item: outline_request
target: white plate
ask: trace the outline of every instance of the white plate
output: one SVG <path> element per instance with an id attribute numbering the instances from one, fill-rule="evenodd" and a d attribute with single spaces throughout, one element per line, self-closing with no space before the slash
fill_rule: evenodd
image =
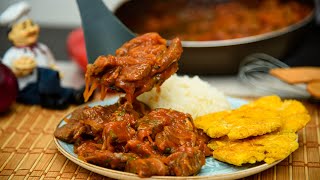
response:
<path id="1" fill-rule="evenodd" d="M 267 169 L 275 165 L 281 161 L 277 161 L 271 164 L 261 163 L 257 163 L 252 165 L 248 164 L 240 167 L 221 162 L 211 157 L 206 157 L 206 164 L 202 168 L 199 174 L 195 176 L 182 177 L 172 176 L 153 176 L 149 178 L 139 178 L 136 174 L 115 170 L 110 169 L 87 163 L 77 158 L 77 154 L 74 153 L 73 148 L 73 144 L 69 144 L 59 140 L 54 137 L 54 141 L 59 151 L 64 155 L 70 160 L 82 167 L 89 170 L 94 172 L 111 178 L 132 180 L 137 179 L 145 179 L 143 180 L 152 179 L 209 179 L 213 180 L 218 179 L 237 179 L 252 175 L 258 173 Z M 112 97 L 101 101 L 90 103 L 89 106 L 102 105 L 108 105 L 113 104 L 117 101 L 118 97 Z M 247 101 L 239 99 L 233 98 L 228 98 L 232 108 L 236 108 L 242 105 L 247 103 Z M 62 120 L 57 127 L 61 127 L 66 122 Z M 70 114 L 66 116 L 70 117 Z"/>

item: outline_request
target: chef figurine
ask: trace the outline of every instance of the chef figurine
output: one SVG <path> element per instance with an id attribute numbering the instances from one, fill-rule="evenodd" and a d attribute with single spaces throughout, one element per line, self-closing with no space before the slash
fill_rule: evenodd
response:
<path id="1" fill-rule="evenodd" d="M 61 87 L 60 82 L 59 72 L 55 70 L 55 61 L 53 56 L 47 46 L 41 43 L 37 42 L 40 30 L 39 26 L 30 19 L 27 18 L 27 15 L 30 10 L 30 5 L 22 1 L 11 6 L 0 15 L 0 23 L 11 25 L 11 27 L 8 33 L 8 39 L 12 42 L 13 46 L 5 52 L 2 63 L 10 67 L 18 79 L 19 89 L 19 93 L 17 99 L 18 102 L 26 104 L 39 104 L 44 107 L 48 108 L 59 109 L 67 108 L 69 104 L 79 104 L 83 103 L 83 99 L 82 95 L 83 89 L 79 90 L 73 90 L 75 89 Z"/>

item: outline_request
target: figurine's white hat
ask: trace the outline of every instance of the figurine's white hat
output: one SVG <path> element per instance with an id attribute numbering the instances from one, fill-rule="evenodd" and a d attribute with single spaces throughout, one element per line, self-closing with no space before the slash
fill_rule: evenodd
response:
<path id="1" fill-rule="evenodd" d="M 26 2 L 25 1 L 21 1 L 10 6 L 0 15 L 0 24 L 3 25 L 8 25 L 10 26 L 20 21 L 22 21 L 26 19 L 29 12 L 30 12 L 31 8 L 31 6 Z"/>

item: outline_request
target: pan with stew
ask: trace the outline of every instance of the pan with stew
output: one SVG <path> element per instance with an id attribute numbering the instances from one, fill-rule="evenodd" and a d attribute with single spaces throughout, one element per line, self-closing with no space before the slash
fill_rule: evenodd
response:
<path id="1" fill-rule="evenodd" d="M 157 32 L 167 39 L 178 36 L 182 41 L 184 52 L 181 59 L 179 72 L 193 74 L 228 74 L 237 72 L 240 61 L 246 56 L 253 53 L 265 53 L 280 59 L 284 57 L 294 50 L 302 39 L 307 28 L 313 17 L 313 4 L 311 0 L 239 0 L 219 1 L 197 0 L 175 0 L 171 1 L 155 0 L 133 0 L 129 1 L 122 1 L 108 6 L 122 22 L 133 31 L 138 34 L 142 34 L 148 32 Z"/>

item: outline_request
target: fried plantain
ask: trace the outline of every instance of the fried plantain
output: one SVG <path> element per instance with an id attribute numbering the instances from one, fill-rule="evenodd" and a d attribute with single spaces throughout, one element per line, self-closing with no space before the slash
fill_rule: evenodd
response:
<path id="1" fill-rule="evenodd" d="M 299 147 L 297 140 L 297 135 L 292 132 L 276 132 L 272 133 L 255 137 L 232 141 L 226 137 L 218 140 L 214 140 L 208 144 L 208 147 L 214 150 L 213 155 L 214 158 L 227 163 L 239 166 L 243 164 L 250 163 L 252 164 L 257 162 L 264 161 L 269 164 L 270 164 L 278 160 L 282 160 L 288 156 Z"/>
<path id="2" fill-rule="evenodd" d="M 240 108 L 230 111 L 224 111 L 207 115 L 196 119 L 195 122 L 196 127 L 202 129 L 211 137 L 221 137 L 218 139 L 212 139 L 208 146 L 213 150 L 213 157 L 221 161 L 240 166 L 246 163 L 254 163 L 264 161 L 270 164 L 278 160 L 284 159 L 299 147 L 296 132 L 304 127 L 310 120 L 310 116 L 303 104 L 295 100 L 286 100 L 282 101 L 278 96 L 267 96 L 242 106 Z M 272 127 L 278 127 L 275 129 Z"/>

